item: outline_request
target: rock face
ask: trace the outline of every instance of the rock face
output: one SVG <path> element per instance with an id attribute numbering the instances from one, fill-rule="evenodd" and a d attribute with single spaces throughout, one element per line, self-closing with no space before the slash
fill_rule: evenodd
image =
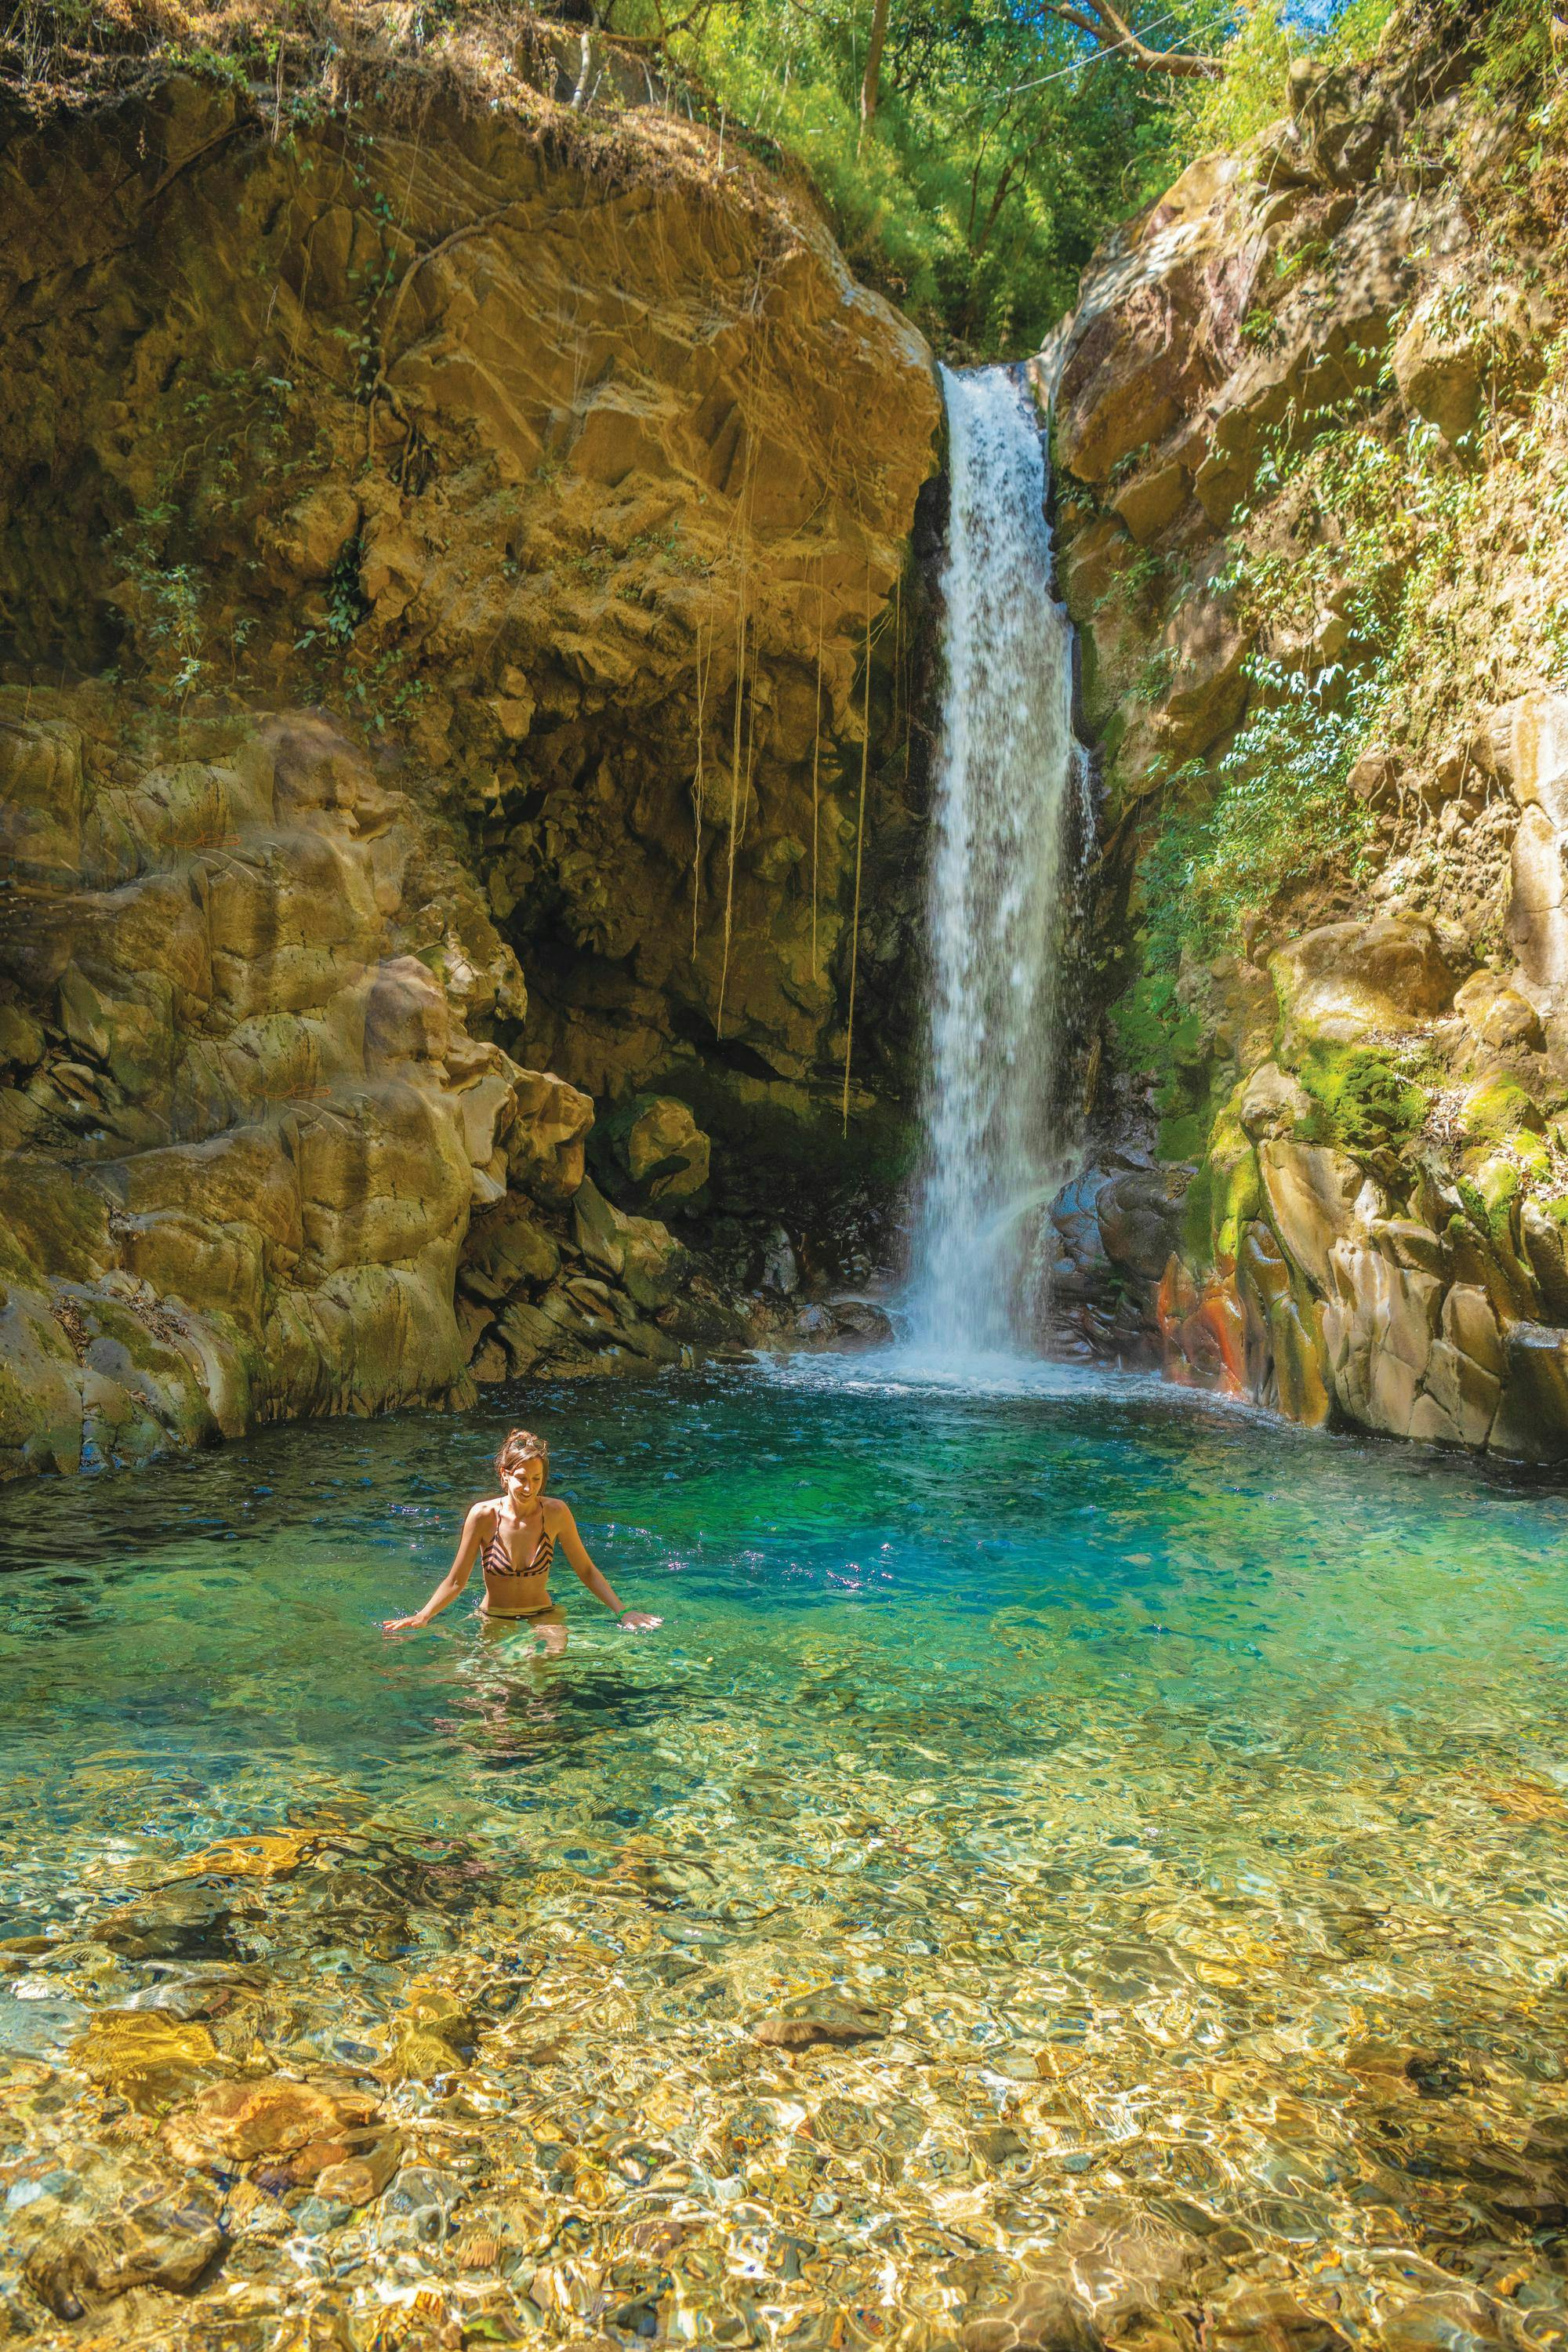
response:
<path id="1" fill-rule="evenodd" d="M 911 839 L 899 633 L 882 625 L 899 593 L 918 490 L 933 467 L 940 404 L 929 351 L 890 307 L 855 283 L 816 219 L 701 130 L 646 107 L 584 118 L 509 79 L 464 105 L 426 88 L 422 134 L 368 96 L 341 114 L 297 112 L 280 139 L 234 88 L 172 75 L 145 100 L 14 136 L 0 163 L 14 360 L 6 388 L 17 520 L 0 553 L 0 611 L 22 675 L 138 667 L 184 698 L 219 689 L 343 709 L 397 749 L 418 797 L 440 796 L 462 818 L 490 915 L 531 975 L 527 1020 L 508 1048 L 599 1098 L 675 1089 L 693 1109 L 822 1124 L 843 1048 L 868 637 L 878 634 L 863 898 L 879 910 L 861 943 L 859 984 L 901 1035 L 897 882 Z M 862 1021 L 868 1078 L 887 1024 Z"/>
<path id="2" fill-rule="evenodd" d="M 904 998 L 898 874 L 910 834 L 896 649 L 865 679 L 865 647 L 900 587 L 940 409 L 929 353 L 896 313 L 852 282 L 822 229 L 744 164 L 716 173 L 710 134 L 654 112 L 588 117 L 505 79 L 477 105 L 426 86 L 421 131 L 372 91 L 268 125 L 258 94 L 175 72 L 113 105 L 7 130 L 0 152 L 10 523 L 0 553 L 0 843 L 8 906 L 0 961 L 0 1472 L 135 1458 L 286 1415 L 470 1399 L 475 1382 L 542 1367 L 665 1361 L 752 1337 L 747 1318 L 659 1222 L 743 1182 L 762 1122 L 809 1157 L 840 1087 L 858 822 L 867 840 L 858 1034 L 872 1041 L 852 1098 L 863 1117 L 897 1081 L 898 1019 L 870 1020 L 880 992 Z M 595 1096 L 611 1114 L 588 1177 Z"/>
<path id="3" fill-rule="evenodd" d="M 1568 585 L 1560 513 L 1568 459 L 1561 358 L 1561 280 L 1531 257 L 1561 250 L 1561 212 L 1510 199 L 1519 145 L 1469 87 L 1479 52 L 1464 15 L 1405 8 L 1367 66 L 1292 69 L 1289 116 L 1237 155 L 1206 158 L 1102 250 L 1036 373 L 1055 397 L 1063 578 L 1084 638 L 1084 697 L 1107 805 L 1100 944 L 1111 980 L 1098 1058 L 1100 1159 L 1057 1203 L 1058 1302 L 1086 1348 L 1153 1355 L 1174 1377 L 1253 1396 L 1289 1414 L 1529 1458 L 1568 1459 L 1568 682 L 1552 608 Z M 1538 163 L 1553 189 L 1568 163 L 1568 120 L 1552 108 Z"/>
<path id="4" fill-rule="evenodd" d="M 113 704 L 76 698 L 79 721 L 32 711 L 0 728 L 0 801 L 15 905 L 0 954 L 7 996 L 0 1190 L 5 1294 L 0 1456 L 7 1469 L 75 1467 L 215 1439 L 276 1417 L 472 1398 L 471 1339 L 454 1307 L 471 1216 L 531 1199 L 557 1220 L 582 1193 L 592 1104 L 560 1079 L 526 1070 L 466 1026 L 523 1009 L 523 979 L 459 860 L 452 830 L 377 780 L 370 761 L 328 721 L 297 713 L 195 729 L 183 756 L 144 764 L 124 749 Z"/>

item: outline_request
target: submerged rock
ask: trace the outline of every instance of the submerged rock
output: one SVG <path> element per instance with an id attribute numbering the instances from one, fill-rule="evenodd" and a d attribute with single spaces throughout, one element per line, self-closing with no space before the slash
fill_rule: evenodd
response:
<path id="1" fill-rule="evenodd" d="M 842 1994 L 824 1992 L 802 1996 L 773 2015 L 763 2017 L 752 2027 L 752 2039 L 764 2045 L 786 2049 L 803 2049 L 815 2044 L 848 2044 L 882 2038 L 889 2032 L 887 2018 L 872 2006 Z"/>
<path id="2" fill-rule="evenodd" d="M 31 2250 L 24 2270 L 27 2282 L 58 2318 L 80 2319 L 96 2298 L 112 2298 L 136 2287 L 152 2285 L 180 2290 L 192 2289 L 226 2242 L 211 2204 L 194 2192 L 178 2197 L 152 2197 L 77 2229 L 66 2225 Z"/>

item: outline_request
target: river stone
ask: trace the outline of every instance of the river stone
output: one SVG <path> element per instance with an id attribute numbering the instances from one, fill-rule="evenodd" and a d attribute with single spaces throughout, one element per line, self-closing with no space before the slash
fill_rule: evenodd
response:
<path id="1" fill-rule="evenodd" d="M 961 2340 L 964 2352 L 1101 2352 L 1102 2340 L 1086 2306 L 1056 2278 L 1030 2279 L 1000 2313 L 972 2321 L 963 2327 Z"/>
<path id="2" fill-rule="evenodd" d="M 31 2248 L 23 2269 L 27 2284 L 57 2317 L 68 2321 L 81 2317 L 96 2299 L 107 2299 L 146 2285 L 183 2291 L 193 2287 L 226 2243 L 210 2191 L 173 2185 L 147 2190 L 87 2221 L 65 2216 Z"/>
<path id="3" fill-rule="evenodd" d="M 383 2149 L 388 2137 L 376 2099 L 346 2085 L 328 2086 L 276 2075 L 258 2081 L 216 2084 L 191 2105 L 170 2115 L 163 2128 L 163 2143 L 181 2163 L 209 2168 L 256 2167 L 262 2183 L 273 2196 L 351 2165 L 368 2167 L 367 2178 L 379 2168 L 381 2181 L 389 2175 L 396 2142 Z M 367 2188 L 363 2197 L 342 2197 L 345 2203 L 361 2202 L 374 2190 Z"/>
<path id="4" fill-rule="evenodd" d="M 94 2015 L 74 2054 L 84 2073 L 142 2112 L 153 2112 L 188 2093 L 201 2074 L 217 2070 L 225 2064 L 207 2029 L 200 2022 L 185 2022 L 156 2011 L 102 2011 Z"/>
<path id="5" fill-rule="evenodd" d="M 1205 2312 L 1201 2331 L 1202 2352 L 1349 2352 L 1347 2339 L 1331 2322 L 1308 2309 L 1283 2283 L 1237 2281 Z"/>
<path id="6" fill-rule="evenodd" d="M 1510 2340 L 1497 2305 L 1480 2293 L 1458 2289 L 1416 2297 L 1384 2317 L 1378 2331 L 1386 2352 L 1486 2352 Z"/>
<path id="7" fill-rule="evenodd" d="M 889 2030 L 886 2017 L 872 2006 L 838 1992 L 817 1992 L 800 1996 L 785 2004 L 781 2011 L 759 2020 L 752 2028 L 753 2040 L 767 2046 L 799 2050 L 817 2043 L 846 2044 L 883 2038 Z"/>

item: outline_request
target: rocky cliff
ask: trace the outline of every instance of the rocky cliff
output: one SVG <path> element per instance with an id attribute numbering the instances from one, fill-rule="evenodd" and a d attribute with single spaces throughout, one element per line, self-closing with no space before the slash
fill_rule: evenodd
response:
<path id="1" fill-rule="evenodd" d="M 1104 1014 L 1087 1079 L 1100 1162 L 1057 1203 L 1058 1297 L 1087 1349 L 1155 1355 L 1174 1377 L 1254 1397 L 1293 1415 L 1539 1459 L 1568 1455 L 1568 110 L 1562 87 L 1509 81 L 1489 43 L 1490 11 L 1415 10 L 1395 17 L 1373 64 L 1293 72 L 1290 114 L 1239 153 L 1205 158 L 1096 257 L 1072 317 L 1037 366 L 1054 401 L 1059 535 L 1066 590 L 1084 637 L 1084 726 L 1097 748 L 1103 799 L 1098 977 Z"/>
<path id="2" fill-rule="evenodd" d="M 282 1414 L 466 1397 L 479 1379 L 548 1365 L 679 1357 L 748 1328 L 647 1210 L 748 1194 L 748 1168 L 769 1151 L 819 1163 L 847 1108 L 871 1133 L 902 1035 L 899 872 L 910 861 L 903 572 L 940 412 L 929 354 L 895 312 L 855 285 L 811 212 L 658 107 L 573 105 L 505 25 L 438 69 L 344 39 L 323 79 L 247 84 L 240 70 L 163 71 L 39 124 L 13 105 L 0 153 L 7 513 L 0 551 L 0 797 L 5 915 L 0 954 L 1 1468 L 121 1458 Z"/>

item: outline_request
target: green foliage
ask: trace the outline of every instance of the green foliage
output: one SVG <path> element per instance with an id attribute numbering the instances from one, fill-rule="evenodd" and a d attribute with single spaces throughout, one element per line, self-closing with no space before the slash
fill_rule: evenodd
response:
<path id="1" fill-rule="evenodd" d="M 999 0 L 895 0 L 876 120 L 863 130 L 858 110 L 869 12 L 866 0 L 825 0 L 807 10 L 792 0 L 718 0 L 698 34 L 677 45 L 727 114 L 811 175 L 854 267 L 887 287 L 949 352 L 962 358 L 1018 355 L 1032 350 L 1073 299 L 1080 269 L 1107 225 L 1155 188 L 1168 173 L 1164 89 L 1119 59 L 1093 59 L 1089 45 L 1046 9 Z"/>
<path id="2" fill-rule="evenodd" d="M 1556 68 L 1552 33 L 1553 0 L 1494 0 L 1486 18 L 1481 61 L 1476 78 L 1476 89 L 1482 98 L 1493 100 L 1521 89 L 1543 89 Z"/>
<path id="3" fill-rule="evenodd" d="M 1311 681 L 1255 660 L 1253 709 L 1212 777 L 1201 762 L 1179 772 L 1167 789 L 1167 816 L 1141 866 L 1146 914 L 1141 931 L 1146 961 L 1155 969 L 1173 972 L 1184 950 L 1204 959 L 1229 951 L 1237 941 L 1243 914 L 1268 905 L 1285 884 L 1338 856 L 1355 858 L 1370 830 L 1365 812 L 1345 783 L 1381 694 L 1376 677 L 1345 678 L 1331 669 Z"/>
<path id="4" fill-rule="evenodd" d="M 1186 162 L 1219 149 L 1233 150 L 1287 111 L 1287 78 L 1290 63 L 1305 47 L 1300 31 L 1288 26 L 1280 0 L 1255 0 L 1235 11 L 1211 4 L 1203 10 L 1223 39 L 1226 70 L 1217 79 L 1192 81 L 1176 88 L 1168 109 L 1166 130 L 1172 161 Z M 1218 48 L 1222 42 L 1213 39 L 1203 46 Z M 1235 28 L 1224 38 L 1227 26 Z"/>
<path id="5" fill-rule="evenodd" d="M 169 541 L 177 518 L 174 505 L 166 499 L 139 506 L 131 520 L 113 535 L 112 544 L 124 567 L 123 600 L 129 614 L 133 618 L 153 684 L 162 692 L 184 698 L 203 679 L 205 625 L 203 583 L 196 566 L 172 557 Z"/>

